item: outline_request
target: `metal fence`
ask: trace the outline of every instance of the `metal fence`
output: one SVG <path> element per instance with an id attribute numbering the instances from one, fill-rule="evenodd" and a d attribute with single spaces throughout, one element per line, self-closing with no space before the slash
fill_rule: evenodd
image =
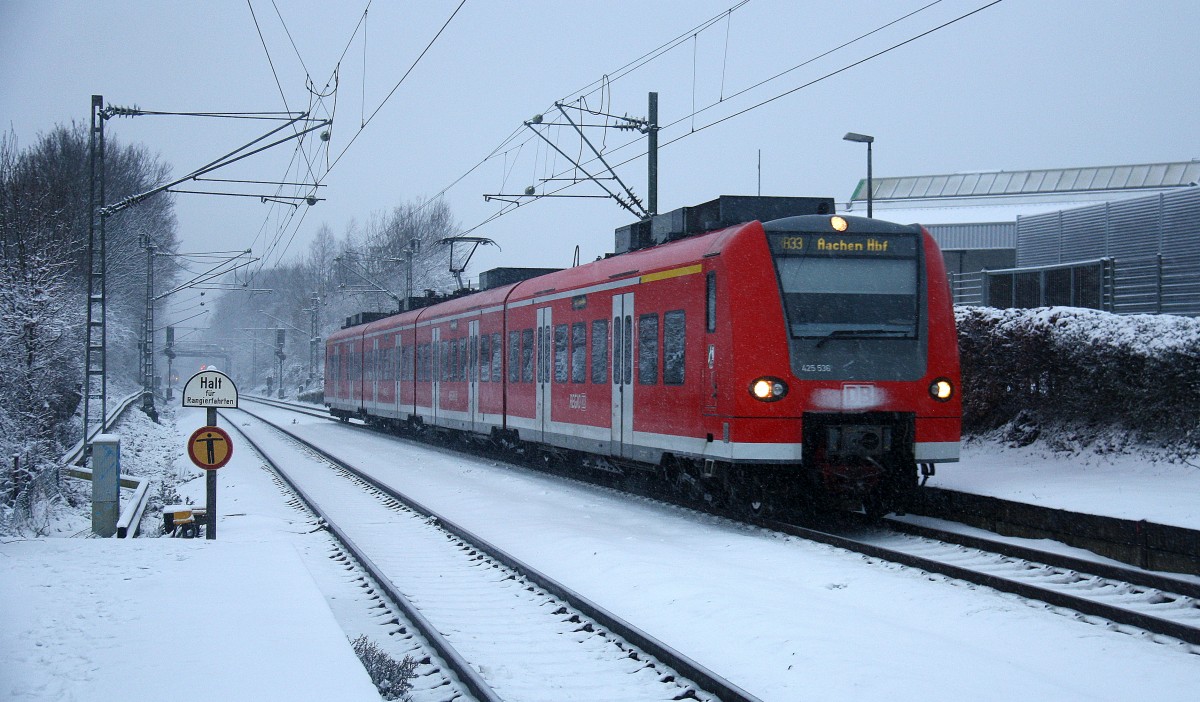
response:
<path id="1" fill-rule="evenodd" d="M 986 271 L 979 274 L 981 293 L 975 294 L 970 280 L 951 281 L 957 303 L 1026 307 L 1035 299 L 1044 304 L 1064 304 L 1110 310 L 1121 314 L 1154 313 L 1200 316 L 1200 187 L 1190 187 L 1173 192 L 1038 215 L 1017 218 L 1017 268 L 1007 271 Z M 1086 264 L 1107 260 L 1110 266 L 1098 274 L 1089 272 Z M 1074 270 L 1069 281 L 1066 269 Z"/>
<path id="2" fill-rule="evenodd" d="M 1028 308 L 1048 306 L 1068 306 L 1107 310 L 1114 310 L 1114 261 L 1108 258 L 1067 264 L 988 271 L 965 274 L 951 274 L 951 286 L 955 303 L 966 305 L 982 305 L 1006 308 Z"/>
<path id="3" fill-rule="evenodd" d="M 1200 255 L 1167 259 L 1161 255 L 1118 259 L 1107 258 L 1077 263 L 958 274 L 950 273 L 950 284 L 955 305 L 981 305 L 1005 308 L 1028 308 L 1046 306 L 1069 306 L 1104 310 L 1122 314 L 1171 314 L 1200 317 Z"/>

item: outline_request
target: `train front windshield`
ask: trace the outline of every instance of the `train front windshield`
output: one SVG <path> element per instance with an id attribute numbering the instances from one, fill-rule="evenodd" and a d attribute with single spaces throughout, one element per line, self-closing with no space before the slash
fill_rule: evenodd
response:
<path id="1" fill-rule="evenodd" d="M 828 339 L 913 339 L 917 338 L 919 301 L 919 270 L 915 237 L 903 235 L 868 235 L 788 233 L 771 235 L 771 245 L 791 338 Z"/>

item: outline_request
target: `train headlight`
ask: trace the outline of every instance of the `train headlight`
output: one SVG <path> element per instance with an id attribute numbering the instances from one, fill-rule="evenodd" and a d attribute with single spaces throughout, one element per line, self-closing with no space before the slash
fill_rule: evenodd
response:
<path id="1" fill-rule="evenodd" d="M 848 221 L 839 216 L 834 216 L 830 218 L 830 224 L 835 231 L 844 232 L 848 229 Z"/>
<path id="2" fill-rule="evenodd" d="M 950 380 L 945 378 L 940 378 L 933 381 L 929 387 L 929 391 L 932 398 L 940 402 L 945 402 L 950 400 L 954 394 L 954 387 Z"/>
<path id="3" fill-rule="evenodd" d="M 788 389 L 786 383 L 780 379 L 772 377 L 763 377 L 755 380 L 750 384 L 749 391 L 752 396 L 759 400 L 766 402 L 770 402 L 778 400 L 787 395 Z"/>

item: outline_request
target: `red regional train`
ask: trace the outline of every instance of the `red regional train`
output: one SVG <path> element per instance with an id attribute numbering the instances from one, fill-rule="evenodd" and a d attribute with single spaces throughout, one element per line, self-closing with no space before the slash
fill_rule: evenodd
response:
<path id="1" fill-rule="evenodd" d="M 664 487 L 756 514 L 775 506 L 838 505 L 878 514 L 901 508 L 923 473 L 931 473 L 933 463 L 958 460 L 961 422 L 960 375 L 952 302 L 940 250 L 924 228 L 835 214 L 831 198 L 726 197 L 617 229 L 617 253 L 584 265 L 493 286 L 497 277 L 524 269 L 497 269 L 481 275 L 482 290 L 365 323 L 351 324 L 328 337 L 326 349 L 325 404 L 339 418 L 357 417 L 393 429 L 452 431 L 477 439 L 567 454 L 583 465 L 624 476 L 659 480 Z"/>

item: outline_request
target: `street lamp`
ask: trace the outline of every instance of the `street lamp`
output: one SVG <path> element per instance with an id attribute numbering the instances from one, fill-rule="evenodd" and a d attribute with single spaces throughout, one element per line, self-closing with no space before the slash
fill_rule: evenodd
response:
<path id="1" fill-rule="evenodd" d="M 873 136 L 865 135 L 852 132 L 847 132 L 843 138 L 843 140 L 862 143 L 867 143 L 867 218 L 873 217 L 872 198 L 872 145 L 874 140 Z"/>

